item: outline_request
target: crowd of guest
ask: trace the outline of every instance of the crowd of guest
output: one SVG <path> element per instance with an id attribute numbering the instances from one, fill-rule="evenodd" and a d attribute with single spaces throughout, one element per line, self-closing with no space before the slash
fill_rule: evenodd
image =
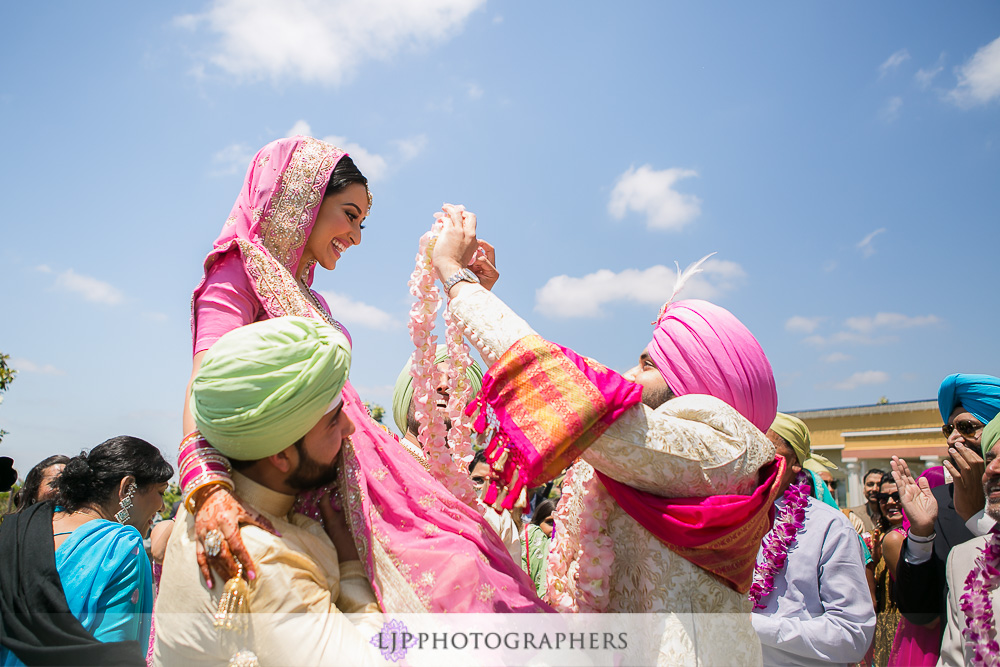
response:
<path id="1" fill-rule="evenodd" d="M 374 664 L 382 661 L 370 640 L 391 613 L 438 612 L 656 613 L 662 616 L 654 663 L 666 665 L 997 665 L 1000 659 L 993 608 L 1000 602 L 1000 461 L 1000 377 L 960 374 L 945 377 L 937 393 L 948 460 L 916 476 L 906 461 L 893 456 L 889 471 L 866 470 L 862 506 L 838 508 L 830 461 L 813 450 L 806 423 L 778 410 L 772 366 L 752 333 L 730 312 L 706 301 L 668 299 L 634 368 L 621 374 L 545 339 L 490 290 L 498 278 L 493 247 L 477 238 L 475 215 L 446 205 L 432 250 L 414 273 L 414 292 L 440 284 L 454 325 L 448 336 L 468 339 L 490 367 L 487 371 L 429 343 L 424 325 L 437 308 L 416 306 L 410 331 L 420 353 L 398 375 L 392 409 L 399 436 L 372 418 L 349 380 L 353 339 L 310 285 L 316 265 L 331 271 L 350 246 L 357 245 L 372 202 L 367 180 L 341 149 L 305 136 L 273 141 L 255 156 L 238 199 L 207 259 L 193 299 L 194 345 L 177 471 L 184 498 L 173 522 L 154 522 L 173 471 L 156 446 L 122 435 L 75 456 L 48 457 L 29 472 L 0 528 L 0 665 L 65 664 L 138 665 Z M 475 412 L 476 448 L 467 452 L 466 407 Z M 268 615 L 248 633 L 247 613 Z M 694 270 L 677 276 L 676 293 Z"/>

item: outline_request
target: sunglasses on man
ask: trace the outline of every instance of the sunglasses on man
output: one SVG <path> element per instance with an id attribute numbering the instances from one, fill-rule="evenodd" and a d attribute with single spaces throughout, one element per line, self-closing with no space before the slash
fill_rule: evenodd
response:
<path id="1" fill-rule="evenodd" d="M 942 425 L 942 432 L 946 438 L 950 437 L 952 433 L 956 430 L 964 437 L 974 437 L 985 427 L 977 422 L 969 420 L 960 420 L 951 425 L 950 423 Z"/>

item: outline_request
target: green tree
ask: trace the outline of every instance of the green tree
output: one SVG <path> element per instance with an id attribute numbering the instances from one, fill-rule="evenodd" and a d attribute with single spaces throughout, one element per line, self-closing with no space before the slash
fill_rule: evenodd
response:
<path id="1" fill-rule="evenodd" d="M 13 381 L 17 373 L 15 369 L 9 367 L 8 362 L 9 356 L 0 352 L 0 404 L 3 400 L 2 392 L 6 391 L 9 386 Z M 0 442 L 8 432 L 0 428 Z"/>
<path id="2" fill-rule="evenodd" d="M 382 420 L 385 414 L 385 409 L 380 405 L 370 402 L 364 402 L 365 406 L 374 420 L 379 423 L 382 423 Z"/>
<path id="3" fill-rule="evenodd" d="M 162 518 L 167 519 L 173 518 L 175 514 L 174 505 L 178 502 L 182 501 L 183 495 L 181 490 L 177 482 L 171 481 L 164 493 L 164 502 L 165 508 L 161 513 Z"/>

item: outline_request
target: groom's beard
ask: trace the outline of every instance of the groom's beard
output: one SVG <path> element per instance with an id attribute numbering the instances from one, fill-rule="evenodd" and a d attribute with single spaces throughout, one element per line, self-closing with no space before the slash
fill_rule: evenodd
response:
<path id="1" fill-rule="evenodd" d="M 337 462 L 339 457 L 335 458 L 333 462 L 328 465 L 322 464 L 310 457 L 303 447 L 298 447 L 300 458 L 300 462 L 296 470 L 285 480 L 288 485 L 300 491 L 306 491 L 320 488 L 329 484 L 335 480 L 337 475 Z"/>

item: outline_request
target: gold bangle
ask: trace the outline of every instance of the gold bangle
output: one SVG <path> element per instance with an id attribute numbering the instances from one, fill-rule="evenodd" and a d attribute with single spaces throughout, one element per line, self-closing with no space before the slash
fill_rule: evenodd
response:
<path id="1" fill-rule="evenodd" d="M 192 481 L 190 491 L 185 492 L 184 504 L 190 514 L 195 515 L 194 497 L 197 492 L 206 487 L 217 484 L 221 485 L 232 491 L 235 489 L 231 479 L 218 474 L 207 474 Z"/>

